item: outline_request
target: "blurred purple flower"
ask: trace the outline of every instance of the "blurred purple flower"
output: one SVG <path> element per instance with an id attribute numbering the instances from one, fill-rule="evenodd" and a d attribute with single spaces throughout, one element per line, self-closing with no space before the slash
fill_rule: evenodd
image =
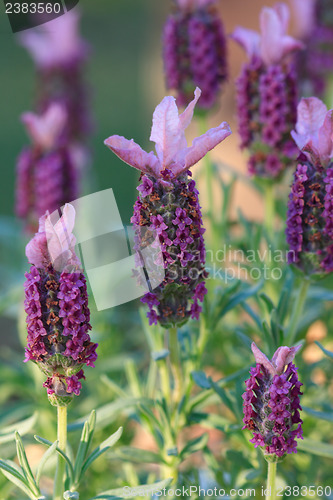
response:
<path id="1" fill-rule="evenodd" d="M 298 379 L 297 369 L 292 362 L 301 345 L 290 348 L 285 346 L 278 348 L 271 361 L 266 357 L 253 342 L 251 346 L 256 362 L 256 367 L 250 370 L 251 377 L 245 382 L 246 391 L 243 395 L 244 425 L 243 429 L 248 429 L 252 431 L 253 437 L 250 441 L 257 447 L 261 447 L 266 458 L 270 461 L 277 461 L 284 457 L 286 453 L 298 452 L 296 438 L 302 438 L 302 421 L 299 413 L 301 409 L 299 396 L 303 393 L 300 390 L 301 384 Z"/>
<path id="2" fill-rule="evenodd" d="M 51 403 L 55 405 L 64 405 L 70 402 L 73 394 L 79 395 L 81 387 L 80 379 L 84 378 L 83 365 L 94 366 L 94 362 L 97 358 L 96 350 L 97 344 L 92 343 L 88 333 L 91 328 L 86 281 L 79 261 L 74 251 L 75 239 L 72 233 L 75 219 L 75 209 L 69 203 L 64 207 L 62 217 L 53 225 L 48 214 L 41 217 L 39 231 L 26 247 L 26 254 L 31 266 L 30 271 L 26 274 L 24 307 L 27 315 L 26 319 L 28 335 L 25 361 L 33 360 L 47 377 L 45 385 Z"/>
<path id="3" fill-rule="evenodd" d="M 163 53 L 167 88 L 176 90 L 178 104 L 184 106 L 191 101 L 193 91 L 197 85 L 202 89 L 202 97 L 198 106 L 204 109 L 209 109 L 214 106 L 223 84 L 227 78 L 226 42 L 223 25 L 217 11 L 212 5 L 217 0 L 177 0 L 175 12 L 168 17 L 163 31 Z"/>
<path id="4" fill-rule="evenodd" d="M 161 248 L 161 262 L 165 269 L 165 277 L 162 284 L 142 298 L 142 302 L 147 304 L 149 308 L 148 318 L 151 324 L 159 322 L 165 327 L 184 324 L 190 317 L 198 319 L 206 289 L 203 282 L 206 277 L 205 264 L 205 251 L 201 212 L 197 190 L 189 168 L 199 161 L 203 156 L 226 138 L 232 132 L 226 122 L 195 139 L 192 146 L 187 146 L 184 131 L 191 122 L 195 105 L 200 96 L 200 90 L 196 88 L 195 97 L 183 113 L 179 115 L 174 97 L 167 96 L 155 109 L 150 139 L 155 142 L 157 157 L 153 152 L 147 153 L 135 143 L 119 136 L 110 136 L 104 143 L 122 160 L 141 171 L 141 183 L 138 189 L 140 193 L 134 206 L 134 214 L 131 221 L 136 227 L 138 246 L 146 246 L 149 242 L 141 237 L 141 229 L 146 227 L 151 230 L 153 246 L 156 235 Z"/>
<path id="5" fill-rule="evenodd" d="M 245 49 L 249 57 L 249 62 L 243 66 L 241 74 L 236 82 L 239 131 L 241 138 L 241 147 L 249 149 L 250 155 L 248 166 L 250 174 L 271 178 L 277 178 L 284 169 L 292 164 L 292 160 L 296 150 L 290 138 L 290 133 L 296 122 L 297 93 L 296 88 L 296 76 L 292 65 L 286 62 L 286 56 L 302 48 L 303 44 L 286 34 L 289 20 L 289 10 L 285 4 L 279 3 L 273 8 L 263 8 L 260 16 L 261 34 L 238 26 L 231 37 Z"/>
<path id="6" fill-rule="evenodd" d="M 52 212 L 67 202 L 74 200 L 78 194 L 78 169 L 73 156 L 73 150 L 61 139 L 66 120 L 66 110 L 58 104 L 54 103 L 41 116 L 29 112 L 22 115 L 22 120 L 32 141 L 32 146 L 24 148 L 17 161 L 16 194 L 16 214 L 25 221 L 26 227 L 29 231 L 36 231 L 38 224 L 38 220 L 47 210 Z"/>

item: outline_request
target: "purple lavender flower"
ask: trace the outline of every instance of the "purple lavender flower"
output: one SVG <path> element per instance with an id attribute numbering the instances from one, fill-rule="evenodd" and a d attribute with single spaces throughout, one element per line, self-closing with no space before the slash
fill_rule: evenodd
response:
<path id="1" fill-rule="evenodd" d="M 302 384 L 298 380 L 297 369 L 292 362 L 300 346 L 290 348 L 285 346 L 278 348 L 271 361 L 263 354 L 253 341 L 251 346 L 256 362 L 256 367 L 250 370 L 251 377 L 245 382 L 247 391 L 243 394 L 244 424 L 243 429 L 248 429 L 252 431 L 253 437 L 250 441 L 257 447 L 261 447 L 266 459 L 270 461 L 279 461 L 288 453 L 297 452 L 297 445 L 296 438 L 302 438 L 302 421 L 299 413 L 301 409 L 299 396 L 303 393 L 299 390 Z"/>
<path id="2" fill-rule="evenodd" d="M 298 109 L 298 121 L 292 135 L 301 152 L 299 157 L 289 198 L 286 235 L 290 250 L 288 258 L 289 262 L 296 265 L 307 274 L 325 274 L 333 271 L 333 164 L 332 117 L 333 111 L 328 111 L 325 105 L 318 99 L 314 98 L 301 99 Z"/>
<path id="3" fill-rule="evenodd" d="M 291 52 L 301 48 L 302 44 L 296 40 L 286 35 L 289 15 L 288 7 L 284 4 L 278 4 L 273 8 L 264 8 L 260 15 L 261 34 L 238 26 L 231 37 L 246 50 L 250 61 L 244 65 L 236 83 L 237 91 L 237 106 L 241 147 L 249 150 L 250 156 L 248 165 L 249 173 L 260 177 L 277 178 L 285 168 L 292 165 L 293 158 L 296 150 L 290 138 L 290 133 L 296 122 L 297 91 L 296 86 L 296 75 L 292 65 L 284 61 L 285 57 Z"/>
<path id="4" fill-rule="evenodd" d="M 55 405 L 64 405 L 70 402 L 74 394 L 79 395 L 81 387 L 80 380 L 84 378 L 83 365 L 94 366 L 94 362 L 97 358 L 96 350 L 97 344 L 91 342 L 88 332 L 91 328 L 86 281 L 79 261 L 74 251 L 75 239 L 72 233 L 75 217 L 75 211 L 72 205 L 66 204 L 63 210 L 63 214 L 54 227 L 48 214 L 40 218 L 39 231 L 26 247 L 26 254 L 31 266 L 30 270 L 26 275 L 24 304 L 27 315 L 26 319 L 28 336 L 25 361 L 33 360 L 48 378 L 43 385 L 46 387 L 50 402 Z"/>
<path id="5" fill-rule="evenodd" d="M 165 270 L 165 277 L 163 283 L 153 291 L 146 294 L 141 301 L 149 306 L 148 316 L 151 324 L 159 322 L 166 327 L 184 324 L 190 316 L 197 319 L 201 310 L 199 303 L 203 301 L 206 290 L 204 283 L 206 276 L 205 265 L 205 251 L 201 213 L 196 186 L 189 169 L 231 133 L 229 126 L 225 122 L 194 140 L 192 147 L 187 147 L 184 131 L 191 121 L 195 105 L 201 93 L 197 87 L 194 99 L 182 114 L 178 116 L 178 110 L 173 97 L 165 97 L 155 110 L 153 117 L 153 124 L 150 139 L 155 142 L 157 155 L 143 151 L 133 140 L 129 141 L 119 136 L 112 136 L 104 142 L 113 152 L 125 162 L 141 171 L 141 183 L 138 188 L 139 195 L 134 206 L 134 214 L 131 220 L 137 231 L 137 235 L 141 248 L 148 244 L 141 236 L 141 228 L 146 227 L 157 237 L 161 248 L 161 257 Z"/>
<path id="6" fill-rule="evenodd" d="M 223 25 L 216 10 L 212 5 L 216 0 L 177 0 L 175 12 L 169 16 L 164 27 L 163 40 L 163 53 L 167 88 L 176 90 L 179 105 L 185 106 L 191 101 L 193 92 L 196 86 L 201 87 L 202 95 L 200 102 L 200 107 L 206 109 L 212 108 L 216 101 L 221 88 L 227 77 L 226 43 Z"/>
<path id="7" fill-rule="evenodd" d="M 301 95 L 306 96 L 316 95 L 323 98 L 327 88 L 327 84 L 333 69 L 333 3 L 329 0 L 293 0 L 293 4 L 295 16 L 296 28 L 299 37 L 305 44 L 307 48 L 306 52 L 299 53 L 296 58 L 297 66 L 298 81 Z"/>
<path id="8" fill-rule="evenodd" d="M 66 125 L 63 130 L 63 138 L 70 142 L 82 142 L 91 131 L 91 119 L 89 115 L 87 103 L 87 93 L 82 74 L 83 66 L 89 51 L 87 43 L 80 38 L 78 31 L 79 15 L 77 11 L 72 10 L 64 15 L 38 27 L 27 31 L 20 35 L 20 40 L 22 44 L 30 53 L 37 67 L 38 75 L 38 112 L 42 113 L 49 108 L 50 104 L 57 102 L 67 111 Z"/>
<path id="9" fill-rule="evenodd" d="M 23 113 L 22 120 L 32 141 L 32 145 L 24 149 L 17 161 L 16 208 L 16 214 L 24 220 L 29 231 L 36 231 L 38 224 L 38 220 L 47 210 L 52 212 L 67 202 L 74 200 L 78 194 L 78 170 L 73 157 L 73 152 L 61 139 L 62 131 L 66 121 L 66 112 L 59 104 L 52 104 L 43 115 L 39 116 L 32 113 Z"/>

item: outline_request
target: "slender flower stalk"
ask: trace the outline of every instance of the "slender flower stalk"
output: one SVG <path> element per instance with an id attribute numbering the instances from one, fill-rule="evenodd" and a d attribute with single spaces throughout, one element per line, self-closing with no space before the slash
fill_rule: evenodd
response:
<path id="1" fill-rule="evenodd" d="M 155 110 L 153 117 L 153 124 L 150 139 L 155 142 L 157 157 L 153 152 L 147 153 L 132 141 L 113 135 L 104 142 L 115 154 L 128 164 L 141 171 L 140 183 L 138 187 L 139 195 L 135 204 L 132 222 L 136 228 L 141 247 L 146 246 L 141 236 L 141 228 L 146 227 L 158 236 L 157 243 L 161 248 L 160 259 L 165 271 L 163 283 L 140 299 L 149 306 L 148 318 L 151 324 L 158 323 L 167 328 L 183 325 L 190 317 L 197 319 L 202 309 L 200 305 L 206 293 L 204 281 L 206 277 L 205 265 L 205 251 L 201 213 L 195 181 L 191 177 L 190 168 L 227 137 L 231 132 L 226 121 L 195 139 L 192 146 L 187 147 L 184 131 L 191 121 L 195 106 L 202 92 L 197 87 L 194 99 L 182 114 L 178 116 L 178 110 L 173 97 L 165 97 Z"/>
<path id="2" fill-rule="evenodd" d="M 67 439 L 67 406 L 58 406 L 57 411 L 57 426 L 58 424 L 57 434 L 58 446 L 60 450 L 66 453 Z M 66 463 L 64 458 L 58 453 L 58 459 L 55 479 L 54 486 L 54 500 L 62 500 L 64 491 L 64 478 L 66 467 Z"/>
<path id="3" fill-rule="evenodd" d="M 49 400 L 54 406 L 67 406 L 71 401 L 74 394 L 79 396 L 82 385 L 80 380 L 84 379 L 83 365 L 92 366 L 97 358 L 96 350 L 97 344 L 91 342 L 88 332 L 91 328 L 86 282 L 80 263 L 74 251 L 75 239 L 72 233 L 75 219 L 75 209 L 67 203 L 60 218 L 54 226 L 48 213 L 40 219 L 39 231 L 26 247 L 26 254 L 31 266 L 30 271 L 26 273 L 25 292 L 25 306 L 28 337 L 25 361 L 32 360 L 48 378 L 43 385 L 47 388 Z"/>
<path id="4" fill-rule="evenodd" d="M 31 145 L 23 150 L 18 159 L 17 164 L 16 205 L 16 214 L 25 221 L 26 228 L 32 232 L 37 230 L 39 218 L 47 211 L 51 213 L 67 202 L 74 200 L 78 194 L 78 172 L 73 153 L 67 142 L 63 140 L 63 132 L 67 119 L 67 111 L 59 104 L 53 103 L 42 116 L 29 112 L 22 114 L 22 120 L 31 139 Z"/>
<path id="5" fill-rule="evenodd" d="M 226 41 L 222 22 L 215 7 L 216 0 L 176 0 L 174 12 L 168 18 L 164 27 L 163 40 L 163 52 L 167 89 L 176 89 L 178 105 L 185 106 L 191 101 L 193 92 L 197 86 L 201 88 L 202 96 L 199 105 L 201 109 L 209 109 L 213 107 L 227 78 Z"/>
<path id="6" fill-rule="evenodd" d="M 263 8 L 260 17 L 261 34 L 238 26 L 231 37 L 245 49 L 249 57 L 249 62 L 244 65 L 241 74 L 236 82 L 239 131 L 241 138 L 241 147 L 249 151 L 248 171 L 252 175 L 274 179 L 279 177 L 285 168 L 292 166 L 296 150 L 290 138 L 290 133 L 296 122 L 297 91 L 296 82 L 296 75 L 292 64 L 287 61 L 287 55 L 303 47 L 302 43 L 287 35 L 289 12 L 287 5 L 280 3 L 273 8 Z"/>
<path id="7" fill-rule="evenodd" d="M 288 262 L 298 267 L 308 276 L 323 276 L 333 271 L 333 142 L 332 138 L 333 124 L 333 111 L 328 111 L 326 107 L 319 99 L 313 97 L 302 99 L 298 107 L 298 118 L 296 128 L 292 135 L 300 151 L 289 198 L 286 235 L 289 246 Z"/>
<path id="8" fill-rule="evenodd" d="M 299 396 L 303 393 L 299 390 L 302 384 L 298 381 L 297 369 L 292 362 L 300 346 L 290 348 L 285 346 L 279 347 L 270 361 L 253 342 L 251 347 L 256 361 L 256 367 L 250 370 L 251 377 L 245 382 L 247 391 L 243 394 L 244 422 L 244 429 L 250 429 L 253 435 L 251 442 L 262 450 L 266 460 L 270 462 L 276 462 L 281 460 L 288 454 L 297 452 L 297 445 L 296 438 L 302 438 L 302 421 L 299 413 L 301 409 Z M 296 424 L 297 428 L 293 429 Z"/>

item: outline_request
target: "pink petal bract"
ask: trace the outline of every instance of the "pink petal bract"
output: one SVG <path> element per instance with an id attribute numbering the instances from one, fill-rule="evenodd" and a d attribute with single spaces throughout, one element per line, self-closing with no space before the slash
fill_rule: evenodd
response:
<path id="1" fill-rule="evenodd" d="M 237 42 L 237 43 L 243 47 L 250 59 L 256 55 L 260 55 L 260 36 L 258 32 L 248 29 L 243 28 L 238 26 L 234 31 L 230 37 Z"/>
<path id="2" fill-rule="evenodd" d="M 210 129 L 209 131 L 193 140 L 193 145 L 179 152 L 178 159 L 176 156 L 175 166 L 172 171 L 177 175 L 187 170 L 201 159 L 211 150 L 215 147 L 232 133 L 230 127 L 227 122 L 223 122 L 218 127 Z"/>
<path id="3" fill-rule="evenodd" d="M 292 362 L 296 354 L 302 346 L 301 344 L 290 348 L 286 346 L 282 346 L 277 349 L 272 358 L 272 362 L 276 370 L 277 376 L 283 373 L 286 366 L 291 362 Z"/>
<path id="4" fill-rule="evenodd" d="M 159 170 L 159 162 L 154 153 L 152 152 L 148 153 L 143 150 L 139 145 L 135 143 L 133 139 L 129 140 L 117 135 L 113 135 L 104 141 L 104 144 L 110 148 L 116 155 L 126 163 L 146 174 L 156 176 L 157 178 Z"/>
<path id="5" fill-rule="evenodd" d="M 72 10 L 64 15 L 35 28 L 28 30 L 20 35 L 19 38 L 23 46 L 27 48 L 37 65 L 44 69 L 56 66 L 68 64 L 84 57 L 87 51 L 86 44 L 79 38 L 78 27 L 79 15 L 77 10 Z"/>
<path id="6" fill-rule="evenodd" d="M 45 150 L 49 150 L 55 147 L 57 141 L 66 123 L 67 117 L 65 109 L 59 103 L 52 103 L 42 115 L 37 115 L 31 112 L 22 113 L 21 119 L 26 127 L 27 132 L 35 144 Z"/>
<path id="7" fill-rule="evenodd" d="M 302 98 L 298 106 L 298 116 L 296 126 L 296 131 L 292 131 L 292 136 L 300 150 L 304 152 L 311 157 L 318 158 L 325 164 L 332 157 L 333 153 L 332 132 L 333 134 L 332 121 L 332 112 L 327 110 L 326 105 L 319 99 L 314 96 L 309 98 Z"/>
<path id="8" fill-rule="evenodd" d="M 275 368 L 272 363 L 262 351 L 258 348 L 254 341 L 253 343 L 252 341 L 251 348 L 255 358 L 256 363 L 260 364 L 266 368 L 269 373 L 273 376 L 276 374 Z"/>

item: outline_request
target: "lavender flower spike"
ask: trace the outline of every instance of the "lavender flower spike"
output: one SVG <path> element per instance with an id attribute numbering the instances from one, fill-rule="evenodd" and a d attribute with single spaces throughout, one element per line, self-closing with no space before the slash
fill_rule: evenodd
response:
<path id="1" fill-rule="evenodd" d="M 157 155 L 143 151 L 137 144 L 122 137 L 112 135 L 104 142 L 115 154 L 128 164 L 141 171 L 141 182 L 138 187 L 139 195 L 134 207 L 134 214 L 131 220 L 136 229 L 138 244 L 142 248 L 150 242 L 142 240 L 141 228 L 146 228 L 152 231 L 152 242 L 156 233 L 161 247 L 165 272 L 164 282 L 153 291 L 146 294 L 141 300 L 149 306 L 148 316 L 151 324 L 159 322 L 166 327 L 184 324 L 190 317 L 198 319 L 201 309 L 199 302 L 203 301 L 206 290 L 204 283 L 206 272 L 204 267 L 205 261 L 205 251 L 201 213 L 195 181 L 191 179 L 190 168 L 227 137 L 231 134 L 230 126 L 225 122 L 194 140 L 192 146 L 187 147 L 184 131 L 191 122 L 195 106 L 202 92 L 197 88 L 195 92 L 195 98 L 180 116 L 174 98 L 169 96 L 164 98 L 156 108 L 153 117 L 153 124 L 150 139 L 155 142 Z"/>
<path id="2" fill-rule="evenodd" d="M 49 400 L 54 406 L 64 406 L 70 403 L 74 394 L 79 396 L 82 385 L 80 379 L 84 378 L 83 365 L 92 366 L 97 358 L 96 350 L 97 344 L 91 342 L 88 332 L 91 328 L 86 282 L 79 260 L 74 252 L 75 239 L 72 233 L 75 219 L 75 211 L 72 205 L 66 204 L 62 216 L 54 226 L 48 213 L 40 218 L 39 230 L 26 247 L 26 254 L 31 266 L 30 270 L 26 275 L 24 304 L 27 315 L 26 319 L 28 335 L 25 361 L 31 360 L 36 363 L 47 378 L 43 386 L 47 388 Z"/>
<path id="3" fill-rule="evenodd" d="M 167 19 L 163 34 L 163 53 L 167 88 L 177 90 L 177 100 L 179 105 L 186 105 L 191 101 L 193 91 L 197 85 L 202 89 L 202 97 L 198 106 L 204 109 L 210 109 L 215 104 L 222 87 L 227 78 L 226 41 L 223 25 L 214 4 L 217 0 L 176 0 L 175 10 Z"/>
<path id="4" fill-rule="evenodd" d="M 249 62 L 244 65 L 241 74 L 236 82 L 239 131 L 241 138 L 241 147 L 249 150 L 250 154 L 248 165 L 249 173 L 260 177 L 275 178 L 279 177 L 285 168 L 291 166 L 296 150 L 290 138 L 290 133 L 296 122 L 297 91 L 296 82 L 296 75 L 292 65 L 286 61 L 288 55 L 302 48 L 302 43 L 287 35 L 289 12 L 287 5 L 279 3 L 273 8 L 263 8 L 260 17 L 261 34 L 238 26 L 231 37 L 244 48 L 249 58 Z"/>
<path id="5" fill-rule="evenodd" d="M 73 152 L 61 138 L 67 119 L 67 114 L 65 108 L 59 104 L 53 102 L 43 114 L 39 115 L 29 112 L 22 114 L 22 120 L 31 139 L 32 144 L 24 149 L 20 155 L 17 162 L 16 201 L 16 214 L 25 221 L 27 227 L 31 232 L 36 231 L 38 224 L 38 220 L 47 210 L 52 212 L 64 204 L 76 198 L 78 193 L 78 171 L 73 158 Z"/>
<path id="6" fill-rule="evenodd" d="M 289 263 L 294 264 L 308 275 L 324 275 L 333 271 L 333 131 L 333 111 L 328 111 L 325 105 L 318 99 L 313 97 L 300 100 L 298 108 L 298 118 L 295 130 L 292 135 L 300 151 L 300 155 L 289 197 L 286 235 L 290 250 L 288 256 Z"/>
<path id="7" fill-rule="evenodd" d="M 267 460 L 273 462 L 282 460 L 288 454 L 297 452 L 297 445 L 296 438 L 302 438 L 302 422 L 299 411 L 301 409 L 299 396 L 303 393 L 299 390 L 302 384 L 298 380 L 297 369 L 292 362 L 301 345 L 290 348 L 285 346 L 278 348 L 270 361 L 253 342 L 251 346 L 256 362 L 256 367 L 250 370 L 251 377 L 245 382 L 247 391 L 243 394 L 244 424 L 243 429 L 250 429 L 254 437 L 250 440 L 256 447 L 260 446 Z"/>

